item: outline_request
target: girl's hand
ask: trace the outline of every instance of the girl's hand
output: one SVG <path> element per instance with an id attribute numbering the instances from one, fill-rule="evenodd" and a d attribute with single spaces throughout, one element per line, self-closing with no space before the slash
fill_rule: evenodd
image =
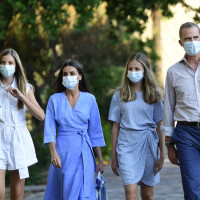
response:
<path id="1" fill-rule="evenodd" d="M 100 162 L 98 162 L 97 169 L 97 173 L 100 171 L 102 175 L 104 171 L 104 168 L 103 161 Z"/>
<path id="2" fill-rule="evenodd" d="M 118 176 L 119 176 L 118 167 L 118 161 L 116 156 L 112 156 L 112 160 L 111 165 L 112 170 L 114 173 L 115 174 Z"/>
<path id="3" fill-rule="evenodd" d="M 28 97 L 22 94 L 20 90 L 17 88 L 9 87 L 9 88 L 5 90 L 13 96 L 13 97 L 17 98 L 23 102 L 34 116 L 38 119 L 40 120 L 44 120 L 45 116 L 43 109 L 42 109 L 36 100 L 32 89 L 30 88 L 28 93 Z"/>
<path id="4" fill-rule="evenodd" d="M 155 166 L 154 169 L 154 175 L 155 175 L 162 169 L 164 161 L 164 157 L 160 157 L 157 161 Z"/>
<path id="5" fill-rule="evenodd" d="M 61 160 L 58 154 L 56 153 L 58 152 L 55 152 L 51 154 L 51 162 L 54 167 L 61 168 Z"/>
<path id="6" fill-rule="evenodd" d="M 22 95 L 21 91 L 18 90 L 18 88 L 9 87 L 9 88 L 5 90 L 12 95 L 12 96 L 16 98 L 21 99 L 21 98 L 23 94 Z"/>

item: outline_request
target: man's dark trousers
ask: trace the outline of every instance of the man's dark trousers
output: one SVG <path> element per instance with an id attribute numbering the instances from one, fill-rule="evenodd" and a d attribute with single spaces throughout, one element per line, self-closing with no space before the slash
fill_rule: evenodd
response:
<path id="1" fill-rule="evenodd" d="M 178 156 L 178 158 L 180 165 L 182 180 L 183 187 L 185 200 L 200 200 L 200 127 L 196 126 L 178 124 L 175 129 L 173 136 L 173 141 L 176 145 Z"/>

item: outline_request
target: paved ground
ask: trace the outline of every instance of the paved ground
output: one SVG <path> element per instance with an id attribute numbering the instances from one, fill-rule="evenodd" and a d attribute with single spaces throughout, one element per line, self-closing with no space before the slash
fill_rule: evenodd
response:
<path id="1" fill-rule="evenodd" d="M 170 164 L 168 160 L 165 160 L 164 167 L 161 172 L 161 181 L 155 188 L 155 200 L 184 200 L 181 182 L 180 172 L 179 167 Z M 109 165 L 105 167 L 104 178 L 106 179 L 107 183 L 107 189 L 108 199 L 111 200 L 125 200 L 123 187 L 121 182 L 121 178 L 114 175 Z M 44 198 L 44 194 L 45 186 L 41 185 L 43 186 L 29 186 L 25 188 L 25 200 L 43 200 Z"/>
<path id="2" fill-rule="evenodd" d="M 161 172 L 161 179 L 160 183 L 156 185 L 155 190 L 155 200 L 184 200 L 183 193 L 181 182 L 180 172 L 179 167 L 177 167 L 173 165 L 167 160 L 165 160 L 164 167 Z M 121 178 L 114 175 L 111 170 L 109 165 L 107 166 L 105 170 L 105 175 L 104 173 L 105 178 L 107 181 L 107 185 L 108 191 L 107 189 L 109 200 L 125 200 L 124 194 L 124 190 L 121 182 Z"/>

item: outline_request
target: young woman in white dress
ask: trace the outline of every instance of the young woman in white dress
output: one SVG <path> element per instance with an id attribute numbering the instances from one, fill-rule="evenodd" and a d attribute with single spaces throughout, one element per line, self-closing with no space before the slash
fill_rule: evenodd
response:
<path id="1" fill-rule="evenodd" d="M 33 143 L 32 139 L 26 125 L 25 118 L 26 106 L 34 116 L 39 120 L 44 120 L 45 116 L 43 109 L 39 105 L 34 96 L 33 89 L 31 85 L 27 83 L 26 75 L 23 68 L 19 57 L 16 51 L 12 49 L 7 49 L 2 51 L 0 55 L 0 200 L 3 200 L 5 197 L 5 178 L 6 170 L 10 171 L 11 182 L 10 187 L 10 199 L 15 200 L 22 200 L 24 195 L 24 190 L 25 178 L 29 178 L 28 166 L 35 164 L 37 160 Z"/>

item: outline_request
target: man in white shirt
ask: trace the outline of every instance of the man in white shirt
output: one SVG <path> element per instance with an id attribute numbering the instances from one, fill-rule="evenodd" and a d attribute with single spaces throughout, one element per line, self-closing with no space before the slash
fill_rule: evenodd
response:
<path id="1" fill-rule="evenodd" d="M 179 30 L 179 38 L 180 36 L 179 44 L 184 48 L 186 53 L 184 58 L 169 68 L 167 74 L 165 87 L 164 114 L 162 131 L 166 138 L 166 144 L 168 151 L 168 157 L 172 164 L 180 165 L 183 186 L 184 194 L 186 200 L 200 200 L 200 29 L 197 24 L 190 22 L 182 24 Z M 177 123 L 175 128 L 175 122 Z"/>

